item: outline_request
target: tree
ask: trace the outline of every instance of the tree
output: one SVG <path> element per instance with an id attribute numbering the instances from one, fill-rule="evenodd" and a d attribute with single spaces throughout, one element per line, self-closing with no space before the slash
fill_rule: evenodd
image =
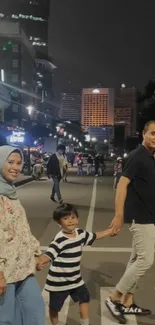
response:
<path id="1" fill-rule="evenodd" d="M 138 116 L 137 121 L 138 131 L 141 138 L 142 131 L 146 122 L 147 122 L 150 120 L 155 120 L 155 80 L 150 80 L 146 86 L 145 85 L 144 93 L 139 93 L 138 100 Z"/>

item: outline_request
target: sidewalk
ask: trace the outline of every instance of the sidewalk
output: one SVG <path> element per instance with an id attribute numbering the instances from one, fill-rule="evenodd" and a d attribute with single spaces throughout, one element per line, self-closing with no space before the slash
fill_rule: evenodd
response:
<path id="1" fill-rule="evenodd" d="M 25 184 L 32 181 L 33 179 L 32 175 L 25 175 L 21 174 L 15 182 L 14 185 L 17 187 L 21 185 Z"/>

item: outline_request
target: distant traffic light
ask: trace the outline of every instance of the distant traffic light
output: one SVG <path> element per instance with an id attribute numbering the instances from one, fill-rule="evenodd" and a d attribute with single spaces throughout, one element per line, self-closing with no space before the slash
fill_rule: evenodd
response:
<path id="1" fill-rule="evenodd" d="M 8 45 L 12 45 L 12 41 L 10 39 L 7 43 Z"/>
<path id="2" fill-rule="evenodd" d="M 4 45 L 2 48 L 3 51 L 7 51 L 7 47 Z"/>

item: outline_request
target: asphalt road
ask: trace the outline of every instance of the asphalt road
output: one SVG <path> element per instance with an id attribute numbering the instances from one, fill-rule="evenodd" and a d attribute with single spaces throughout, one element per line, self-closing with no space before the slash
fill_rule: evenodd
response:
<path id="1" fill-rule="evenodd" d="M 104 300 L 120 278 L 125 269 L 131 249 L 131 238 L 129 230 L 126 225 L 118 237 L 99 240 L 94 243 L 93 248 L 89 247 L 85 249 L 81 263 L 83 276 L 91 293 L 90 316 L 90 323 L 95 325 L 99 324 L 104 325 L 111 325 L 117 324 L 111 317 L 104 305 Z M 91 231 L 98 231 L 107 227 L 114 215 L 114 192 L 112 188 L 113 177 L 100 177 L 95 180 L 93 177 L 79 177 L 72 175 L 68 178 L 69 183 L 61 183 L 63 197 L 65 202 L 69 202 L 76 205 L 78 209 L 80 218 L 80 227 Z M 26 210 L 28 219 L 33 233 L 41 243 L 42 249 L 46 248 L 55 235 L 60 229 L 52 219 L 52 214 L 55 208 L 56 204 L 49 199 L 51 188 L 51 181 L 47 180 L 42 180 L 37 182 L 32 182 L 18 189 L 19 196 L 23 205 Z M 155 324 L 155 265 L 148 272 L 144 279 L 140 281 L 135 300 L 141 306 L 151 309 L 153 314 L 149 317 L 136 318 L 132 316 L 128 318 L 128 325 L 144 325 Z M 75 325 L 79 325 L 79 320 L 78 305 L 74 304 L 68 299 L 60 316 L 60 324 Z M 47 271 L 47 268 L 37 274 L 37 278 L 43 291 Z M 43 292 L 47 307 L 48 305 L 48 293 Z M 47 320 L 46 325 L 50 324 L 48 317 L 48 309 L 47 311 Z"/>

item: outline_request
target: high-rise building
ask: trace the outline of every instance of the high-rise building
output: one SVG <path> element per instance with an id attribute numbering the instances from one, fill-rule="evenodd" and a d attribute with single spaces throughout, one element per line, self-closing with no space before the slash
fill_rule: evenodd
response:
<path id="1" fill-rule="evenodd" d="M 2 20 L 4 21 L 0 21 L 0 51 L 1 73 L 0 78 L 2 85 L 7 90 L 3 94 L 5 102 L 11 101 L 7 106 L 4 111 L 4 121 L 9 124 L 15 127 L 18 126 L 23 126 L 24 120 L 28 120 L 28 112 L 26 107 L 34 104 L 34 98 L 33 93 L 35 89 L 34 77 L 35 57 L 35 50 L 28 40 L 26 36 L 19 23 L 12 22 L 7 20 Z"/>
<path id="2" fill-rule="evenodd" d="M 114 89 L 110 88 L 103 88 L 95 89 L 90 88 L 86 89 L 83 89 L 82 93 L 82 97 L 81 118 L 81 122 L 84 130 L 87 131 L 90 126 L 93 127 L 100 127 L 108 125 L 113 125 L 114 123 Z"/>
<path id="3" fill-rule="evenodd" d="M 61 119 L 66 120 L 72 121 L 76 121 L 80 122 L 81 110 L 81 94 L 79 93 L 62 93 L 61 96 L 61 102 L 60 117 Z"/>
<path id="4" fill-rule="evenodd" d="M 20 22 L 24 31 L 28 37 L 33 46 L 40 51 L 40 50 L 48 54 L 48 24 L 49 10 L 50 0 L 6 0 L 0 3 L 0 19 L 8 19 L 12 20 L 16 22 Z"/>
<path id="5" fill-rule="evenodd" d="M 126 135 L 134 136 L 136 133 L 136 127 L 137 107 L 137 90 L 134 88 L 128 88 L 124 87 L 117 90 L 116 89 L 115 98 L 115 117 L 117 120 L 119 119 L 125 122 L 126 126 Z"/>
<path id="6" fill-rule="evenodd" d="M 49 14 L 50 0 L 6 0 L 0 3 L 0 20 L 6 19 L 10 20 L 14 22 L 19 22 L 27 37 L 29 41 L 35 49 L 36 54 L 35 79 L 36 82 L 35 91 L 40 99 L 36 103 L 37 109 L 43 113 L 42 116 L 43 117 L 47 113 L 52 114 L 52 106 L 49 104 L 52 98 L 52 80 L 53 68 L 55 68 L 50 59 L 48 55 L 48 22 Z M 42 122 L 46 120 L 42 118 L 41 121 Z M 38 120 L 41 115 L 40 115 L 37 116 Z"/>
<path id="7" fill-rule="evenodd" d="M 120 124 L 124 125 L 125 129 L 125 137 L 131 136 L 132 134 L 132 111 L 131 107 L 127 107 L 123 108 L 115 108 L 114 113 L 114 124 Z"/>

